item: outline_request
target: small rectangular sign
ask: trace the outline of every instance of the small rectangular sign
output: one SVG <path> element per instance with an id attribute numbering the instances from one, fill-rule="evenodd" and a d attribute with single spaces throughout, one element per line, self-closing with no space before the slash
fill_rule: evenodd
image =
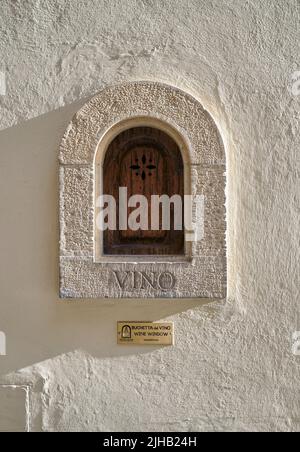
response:
<path id="1" fill-rule="evenodd" d="M 118 344 L 133 345 L 173 345 L 174 341 L 174 326 L 172 322 L 155 322 L 119 321 L 117 325 L 117 334 Z"/>

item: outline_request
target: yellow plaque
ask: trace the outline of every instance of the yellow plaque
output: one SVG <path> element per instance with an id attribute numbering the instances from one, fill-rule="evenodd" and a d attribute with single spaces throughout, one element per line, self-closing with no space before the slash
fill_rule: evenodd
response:
<path id="1" fill-rule="evenodd" d="M 161 323 L 157 322 L 153 322 L 119 321 L 117 325 L 117 334 L 118 344 L 133 345 L 173 345 L 174 333 L 174 326 L 172 322 L 167 322 Z"/>

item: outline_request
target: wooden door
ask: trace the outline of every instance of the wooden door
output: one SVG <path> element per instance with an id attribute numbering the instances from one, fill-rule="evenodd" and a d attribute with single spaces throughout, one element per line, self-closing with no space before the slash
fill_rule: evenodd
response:
<path id="1" fill-rule="evenodd" d="M 151 195 L 167 195 L 171 197 L 176 194 L 182 196 L 182 208 L 184 191 L 183 178 L 183 163 L 180 150 L 175 142 L 165 133 L 157 129 L 146 127 L 137 127 L 128 130 L 117 136 L 110 145 L 107 151 L 103 167 L 103 193 L 113 195 L 117 202 L 117 212 L 119 208 L 119 187 L 127 187 L 128 199 L 134 195 L 144 195 L 148 201 L 148 214 L 149 226 L 147 230 L 119 230 L 119 220 L 117 215 L 117 231 L 105 230 L 103 238 L 104 254 L 109 255 L 179 255 L 184 254 L 184 230 L 174 230 L 174 207 L 171 203 L 171 228 L 167 231 L 162 229 L 160 220 L 160 230 L 151 230 Z M 128 208 L 128 216 L 134 211 L 137 207 Z"/>

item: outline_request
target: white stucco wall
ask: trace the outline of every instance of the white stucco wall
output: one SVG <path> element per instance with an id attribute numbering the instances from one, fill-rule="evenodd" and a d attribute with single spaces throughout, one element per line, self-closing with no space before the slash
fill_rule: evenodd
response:
<path id="1" fill-rule="evenodd" d="M 29 426 L 31 430 L 159 430 L 300 430 L 299 382 L 300 357 L 292 354 L 292 334 L 300 329 L 299 300 L 299 145 L 300 87 L 292 78 L 300 68 L 300 5 L 298 0 L 168 0 L 135 0 L 121 1 L 90 0 L 18 1 L 2 0 L 0 6 L 0 70 L 6 75 L 6 90 L 0 90 L 0 328 L 7 335 L 7 356 L 0 356 L 0 376 L 9 412 L 10 425 Z M 193 94 L 213 116 L 222 132 L 227 151 L 228 173 L 228 240 L 229 298 L 223 302 L 207 302 L 198 300 L 128 301 L 107 300 L 64 302 L 58 299 L 58 148 L 63 133 L 72 116 L 88 98 L 105 86 L 116 82 L 142 79 L 163 81 Z M 116 345 L 116 320 L 173 320 L 176 328 L 176 345 L 171 348 L 125 348 Z M 7 420 L 2 414 L 0 421 L 5 428 Z M 16 422 L 11 418 L 15 408 Z M 20 411 L 26 419 L 20 421 Z"/>

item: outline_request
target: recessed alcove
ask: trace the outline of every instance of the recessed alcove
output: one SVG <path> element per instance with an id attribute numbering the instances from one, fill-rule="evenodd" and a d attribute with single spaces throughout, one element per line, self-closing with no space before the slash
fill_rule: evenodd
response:
<path id="1" fill-rule="evenodd" d="M 116 230 L 106 229 L 103 233 L 103 255 L 127 255 L 131 256 L 164 255 L 185 255 L 184 236 L 184 228 L 176 230 L 174 226 L 174 204 L 170 204 L 170 230 L 163 230 L 161 218 L 159 218 L 159 229 L 153 230 L 150 225 L 154 222 L 151 213 L 151 197 L 156 196 L 167 196 L 171 199 L 175 195 L 179 196 L 182 201 L 182 218 L 184 210 L 184 165 L 180 150 L 176 142 L 163 131 L 152 127 L 132 127 L 122 132 L 113 139 L 106 152 L 103 167 L 103 192 L 114 197 L 119 205 L 119 187 L 126 188 L 128 199 L 137 195 L 142 195 L 147 202 L 147 209 L 145 213 L 147 221 L 147 228 L 135 230 L 128 228 L 121 230 L 119 210 L 117 204 L 117 224 Z M 127 207 L 126 212 L 128 217 L 134 211 L 135 207 Z"/>
<path id="2" fill-rule="evenodd" d="M 106 88 L 88 102 L 74 117 L 62 141 L 60 153 L 60 295 L 64 298 L 214 298 L 225 298 L 227 285 L 226 252 L 226 218 L 225 201 L 226 167 L 225 151 L 218 128 L 210 115 L 195 98 L 176 88 L 164 84 L 152 82 L 132 82 Z M 116 229 L 99 231 L 97 220 L 100 209 L 98 201 L 102 195 L 112 196 L 118 204 L 118 189 L 126 187 L 128 198 L 143 194 L 148 199 L 153 195 L 181 196 L 183 203 L 183 212 L 186 206 L 186 197 L 203 199 L 203 214 L 200 218 L 193 200 L 190 207 L 192 229 L 176 228 L 171 215 L 171 230 L 151 229 L 141 229 L 124 230 L 120 227 L 120 218 L 116 217 Z M 134 206 L 129 205 L 126 218 L 128 222 Z M 201 222 L 202 234 L 193 234 Z"/>

